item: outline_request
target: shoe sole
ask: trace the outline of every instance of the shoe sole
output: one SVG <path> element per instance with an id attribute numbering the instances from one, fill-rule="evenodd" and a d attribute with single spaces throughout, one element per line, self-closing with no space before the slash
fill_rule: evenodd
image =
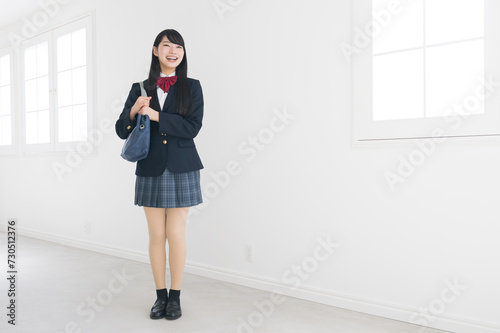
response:
<path id="1" fill-rule="evenodd" d="M 174 317 L 165 316 L 166 319 L 169 320 L 174 320 L 179 319 L 182 315 Z"/>
<path id="2" fill-rule="evenodd" d="M 165 315 L 157 317 L 154 317 L 150 316 L 150 319 L 154 319 L 153 320 L 165 318 Z"/>

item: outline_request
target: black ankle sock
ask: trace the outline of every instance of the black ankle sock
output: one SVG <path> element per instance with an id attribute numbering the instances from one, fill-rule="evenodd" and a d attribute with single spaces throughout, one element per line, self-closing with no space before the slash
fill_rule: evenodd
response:
<path id="1" fill-rule="evenodd" d="M 166 288 L 162 289 L 156 289 L 157 298 L 160 299 L 164 299 L 164 300 L 168 299 L 168 295 L 167 290 Z"/>
<path id="2" fill-rule="evenodd" d="M 180 300 L 179 301 L 180 295 L 180 290 L 176 290 L 170 289 L 169 293 L 170 295 L 170 296 L 169 300 L 173 300 L 179 302 Z"/>

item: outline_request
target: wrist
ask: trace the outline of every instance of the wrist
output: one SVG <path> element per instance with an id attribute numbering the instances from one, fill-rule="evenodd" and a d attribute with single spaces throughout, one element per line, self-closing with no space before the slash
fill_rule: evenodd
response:
<path id="1" fill-rule="evenodd" d="M 159 122 L 159 112 L 154 110 L 153 111 L 152 116 L 153 116 L 151 120 L 158 122 Z"/>

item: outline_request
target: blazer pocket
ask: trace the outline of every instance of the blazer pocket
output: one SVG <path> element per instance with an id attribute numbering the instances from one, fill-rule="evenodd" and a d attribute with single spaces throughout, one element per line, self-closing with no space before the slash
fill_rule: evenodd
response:
<path id="1" fill-rule="evenodd" d="M 181 147 L 195 147 L 195 144 L 193 140 L 179 140 L 178 142 L 178 146 Z"/>

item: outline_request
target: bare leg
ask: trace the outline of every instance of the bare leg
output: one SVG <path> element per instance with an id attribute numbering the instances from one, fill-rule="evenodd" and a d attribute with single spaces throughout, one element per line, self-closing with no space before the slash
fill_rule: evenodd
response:
<path id="1" fill-rule="evenodd" d="M 169 261 L 171 280 L 171 289 L 177 290 L 181 290 L 181 284 L 186 258 L 186 250 L 185 231 L 186 223 L 189 207 L 183 207 L 181 208 L 167 208 L 166 211 L 167 218 L 166 227 L 166 237 L 168 238 L 169 250 Z"/>
<path id="2" fill-rule="evenodd" d="M 166 262 L 166 251 L 165 247 L 166 243 L 166 212 L 165 208 L 160 208 L 144 207 L 144 209 L 148 224 L 149 238 L 149 256 L 156 289 L 162 289 L 166 288 L 165 280 Z"/>

